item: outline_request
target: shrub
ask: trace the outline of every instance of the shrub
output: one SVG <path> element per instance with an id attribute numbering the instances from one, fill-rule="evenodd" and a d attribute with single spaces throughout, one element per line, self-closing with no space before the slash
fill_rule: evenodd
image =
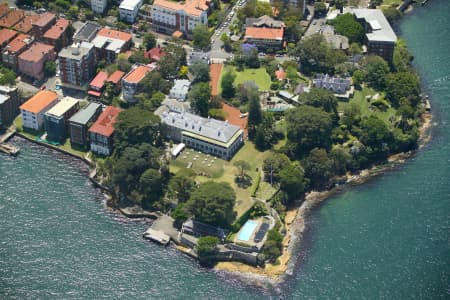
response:
<path id="1" fill-rule="evenodd" d="M 217 250 L 217 246 L 219 243 L 219 239 L 216 237 L 209 236 L 205 236 L 198 239 L 197 246 L 197 253 L 200 263 L 203 265 L 209 266 L 213 264 L 215 260 L 215 254 Z"/>

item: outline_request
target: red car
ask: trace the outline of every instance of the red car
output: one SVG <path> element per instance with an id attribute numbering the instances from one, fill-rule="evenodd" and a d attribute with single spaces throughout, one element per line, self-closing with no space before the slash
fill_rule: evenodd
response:
<path id="1" fill-rule="evenodd" d="M 41 86 L 40 90 L 45 90 L 46 88 L 46 86 L 42 85 L 44 86 Z"/>

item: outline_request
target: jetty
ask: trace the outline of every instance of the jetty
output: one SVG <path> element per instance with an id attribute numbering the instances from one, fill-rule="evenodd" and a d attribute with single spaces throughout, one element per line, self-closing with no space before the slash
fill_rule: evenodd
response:
<path id="1" fill-rule="evenodd" d="M 143 234 L 144 239 L 145 238 L 148 239 L 163 245 L 166 246 L 170 241 L 170 237 L 161 231 L 150 228 Z"/>
<path id="2" fill-rule="evenodd" d="M 16 132 L 15 126 L 11 126 L 11 127 L 7 129 L 5 133 L 0 136 L 0 152 L 3 152 L 7 154 L 15 156 L 19 153 L 20 149 L 19 147 L 6 143 Z"/>
<path id="3" fill-rule="evenodd" d="M 178 244 L 179 244 L 178 236 L 180 232 L 173 226 L 174 220 L 169 215 L 161 214 L 152 224 L 143 235 L 144 238 L 148 239 L 163 245 L 167 245 L 171 240 Z"/>

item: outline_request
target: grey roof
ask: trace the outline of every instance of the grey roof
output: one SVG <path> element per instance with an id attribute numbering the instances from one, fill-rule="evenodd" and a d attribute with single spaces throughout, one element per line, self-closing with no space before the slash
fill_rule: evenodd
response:
<path id="1" fill-rule="evenodd" d="M 317 74 L 315 79 L 313 79 L 313 81 L 314 85 L 320 88 L 331 90 L 336 93 L 344 93 L 349 89 L 351 84 L 351 80 L 347 78 L 341 78 L 330 76 L 327 74 Z"/>
<path id="2" fill-rule="evenodd" d="M 210 118 L 204 118 L 190 113 L 169 111 L 170 112 L 165 112 L 160 116 L 162 122 L 179 129 L 185 131 L 192 133 L 211 139 L 224 143 L 228 143 L 233 136 L 240 130 L 240 127 L 235 125 L 230 124 L 226 121 L 221 121 Z"/>
<path id="3" fill-rule="evenodd" d="M 10 97 L 7 95 L 0 94 L 0 104 L 2 104 L 6 102 Z"/>
<path id="4" fill-rule="evenodd" d="M 97 36 L 90 42 L 97 48 L 103 48 L 106 44 L 106 50 L 111 51 L 118 53 L 120 52 L 123 46 L 126 42 L 122 40 L 109 37 L 101 36 Z"/>
<path id="5" fill-rule="evenodd" d="M 89 53 L 94 46 L 93 44 L 86 42 L 81 42 L 81 44 L 74 44 L 65 48 L 62 49 L 59 53 L 59 57 L 62 57 L 70 59 L 79 60 L 83 57 Z"/>
<path id="6" fill-rule="evenodd" d="M 382 11 L 378 9 L 352 9 L 353 12 L 357 19 L 364 19 L 369 25 L 373 32 L 365 33 L 369 41 L 392 42 L 397 42 L 397 37 L 387 20 Z"/>
<path id="7" fill-rule="evenodd" d="M 119 8 L 122 9 L 130 10 L 134 10 L 134 6 L 135 7 L 139 5 L 143 3 L 142 2 L 141 0 L 123 0 L 120 5 Z"/>
<path id="8" fill-rule="evenodd" d="M 263 27 L 276 28 L 280 28 L 285 27 L 285 26 L 284 22 L 275 20 L 272 18 L 266 15 L 265 15 L 258 18 L 246 18 L 245 23 L 246 23 L 246 27 Z"/>
<path id="9" fill-rule="evenodd" d="M 73 38 L 76 41 L 81 41 L 90 42 L 95 37 L 97 33 L 101 28 L 99 24 L 92 22 L 87 21 L 74 35 Z"/>
<path id="10" fill-rule="evenodd" d="M 72 116 L 69 120 L 69 122 L 72 122 L 85 125 L 86 124 L 90 121 L 94 114 L 95 115 L 101 104 L 95 103 L 90 103 L 89 105 L 82 109 Z"/>
<path id="11" fill-rule="evenodd" d="M 187 94 L 188 91 L 191 84 L 189 80 L 183 79 L 181 80 L 176 80 L 174 81 L 174 85 L 170 91 L 170 93 L 183 94 Z"/>

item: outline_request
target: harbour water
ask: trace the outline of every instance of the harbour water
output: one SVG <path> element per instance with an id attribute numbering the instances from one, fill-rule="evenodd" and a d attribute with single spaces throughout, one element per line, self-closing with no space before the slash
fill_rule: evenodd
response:
<path id="1" fill-rule="evenodd" d="M 151 298 L 180 299 L 200 298 L 237 299 L 285 298 L 294 299 L 446 299 L 450 298 L 450 249 L 449 244 L 450 178 L 450 40 L 447 36 L 450 31 L 450 0 L 433 0 L 404 18 L 399 29 L 416 58 L 415 63 L 421 75 L 425 89 L 432 101 L 436 125 L 432 141 L 406 164 L 364 185 L 357 187 L 329 200 L 314 212 L 309 220 L 310 229 L 298 252 L 298 265 L 285 283 L 273 289 L 260 289 L 245 285 L 233 277 L 200 268 L 197 263 L 171 248 L 164 248 L 144 240 L 140 237 L 148 226 L 142 221 L 129 221 L 105 208 L 103 195 L 91 185 L 87 178 L 87 170 L 83 164 L 60 154 L 15 138 L 11 142 L 21 147 L 21 153 L 17 158 L 0 155 L 0 298 L 40 299 L 147 299 Z"/>

